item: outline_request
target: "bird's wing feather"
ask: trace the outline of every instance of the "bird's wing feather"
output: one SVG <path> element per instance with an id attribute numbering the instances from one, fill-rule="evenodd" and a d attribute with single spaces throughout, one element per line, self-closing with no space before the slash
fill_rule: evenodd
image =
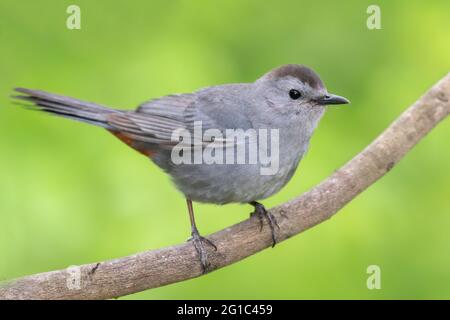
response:
<path id="1" fill-rule="evenodd" d="M 182 121 L 185 119 L 183 114 L 186 108 L 195 103 L 196 98 L 195 94 L 175 94 L 152 100 L 145 102 L 136 109 L 136 113 L 146 115 L 163 117 L 164 118 Z"/>
<path id="2" fill-rule="evenodd" d="M 149 101 L 142 104 L 134 111 L 125 112 L 118 114 L 111 114 L 108 118 L 108 123 L 117 130 L 125 134 L 132 139 L 143 142 L 159 144 L 174 144 L 177 142 L 171 140 L 173 132 L 178 129 L 188 129 L 189 125 L 186 121 L 185 113 L 187 108 L 195 104 L 195 94 L 181 94 L 179 95 L 172 95 Z"/>
<path id="3" fill-rule="evenodd" d="M 194 130 L 194 126 L 201 121 L 201 128 L 203 132 L 209 129 L 218 129 L 225 137 L 225 130 L 238 128 L 245 129 L 251 128 L 252 124 L 248 119 L 245 112 L 245 101 L 240 101 L 236 95 L 241 86 L 229 86 L 225 91 L 222 86 L 216 86 L 188 94 L 170 95 L 144 103 L 135 110 L 118 114 L 112 114 L 108 116 L 108 123 L 135 140 L 151 143 L 172 145 L 179 143 L 171 139 L 173 133 L 178 129 L 186 129 L 192 134 Z M 212 142 L 203 138 L 204 143 Z"/>

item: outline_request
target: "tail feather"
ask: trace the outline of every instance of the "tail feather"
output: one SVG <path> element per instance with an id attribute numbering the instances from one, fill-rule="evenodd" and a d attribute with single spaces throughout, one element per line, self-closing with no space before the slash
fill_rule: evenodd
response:
<path id="1" fill-rule="evenodd" d="M 15 98 L 33 103 L 33 105 L 27 105 L 28 108 L 40 110 L 49 113 L 99 126 L 109 129 L 111 127 L 107 122 L 107 116 L 108 114 L 120 112 L 119 110 L 115 110 L 101 105 L 72 98 L 42 91 L 23 88 L 16 88 L 15 90 L 23 95 L 12 96 Z"/>

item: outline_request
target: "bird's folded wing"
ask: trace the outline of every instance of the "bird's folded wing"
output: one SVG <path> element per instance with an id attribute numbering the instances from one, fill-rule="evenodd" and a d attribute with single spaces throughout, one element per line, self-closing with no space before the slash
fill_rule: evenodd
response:
<path id="1" fill-rule="evenodd" d="M 202 143 L 208 144 L 214 141 L 222 143 L 226 142 L 225 133 L 225 129 L 231 129 L 238 124 L 245 129 L 251 125 L 241 112 L 230 112 L 231 108 L 227 99 L 223 99 L 220 104 L 209 99 L 208 95 L 201 96 L 195 94 L 188 94 L 170 95 L 144 103 L 134 111 L 123 112 L 108 115 L 108 123 L 114 128 L 134 140 L 148 143 L 152 143 L 162 145 L 174 145 L 180 142 L 178 139 L 173 139 L 174 133 L 178 130 L 185 130 L 191 134 L 191 137 L 197 133 L 196 126 L 200 126 L 201 138 Z M 215 129 L 219 131 L 223 134 L 223 138 L 213 137 L 206 137 L 203 133 L 210 129 Z M 233 138 L 231 145 L 235 144 Z M 230 128 L 225 127 L 230 123 Z M 231 146 L 228 142 L 226 146 Z"/>
<path id="2" fill-rule="evenodd" d="M 178 95 L 172 95 L 149 101 L 139 106 L 135 111 L 131 111 L 108 115 L 108 123 L 116 130 L 136 141 L 166 145 L 173 145 L 178 143 L 179 141 L 172 139 L 172 135 L 178 130 L 185 130 L 192 131 L 195 119 L 191 117 L 192 112 L 195 108 L 196 98 L 194 94 L 182 94 Z"/>

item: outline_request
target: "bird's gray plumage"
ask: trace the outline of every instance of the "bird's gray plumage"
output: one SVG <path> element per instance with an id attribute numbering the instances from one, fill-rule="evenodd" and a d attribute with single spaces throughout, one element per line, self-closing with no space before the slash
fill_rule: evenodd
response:
<path id="1" fill-rule="evenodd" d="M 155 163 L 169 174 L 180 191 L 189 199 L 202 202 L 222 204 L 233 202 L 244 203 L 266 198 L 280 190 L 291 178 L 308 147 L 311 136 L 325 110 L 324 99 L 338 103 L 329 96 L 323 83 L 315 72 L 306 67 L 297 65 L 287 65 L 273 70 L 252 83 L 232 84 L 209 87 L 192 93 L 167 96 L 144 103 L 134 111 L 112 109 L 104 106 L 37 90 L 18 88 L 19 98 L 33 103 L 36 109 L 100 126 L 110 131 L 134 148 L 150 156 Z M 274 175 L 260 175 L 261 164 L 174 164 L 171 160 L 171 150 L 176 143 L 171 138 L 174 130 L 183 129 L 193 133 L 195 121 L 201 121 L 203 130 L 217 129 L 225 135 L 226 129 L 279 129 L 279 169 Z M 293 100 L 289 95 L 291 88 L 301 92 L 301 99 Z"/>

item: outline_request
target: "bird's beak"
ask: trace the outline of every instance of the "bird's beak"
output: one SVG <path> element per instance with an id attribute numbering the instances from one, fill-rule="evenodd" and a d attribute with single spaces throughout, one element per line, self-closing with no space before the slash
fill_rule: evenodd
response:
<path id="1" fill-rule="evenodd" d="M 320 105 L 332 105 L 345 104 L 349 104 L 350 102 L 349 100 L 341 96 L 336 95 L 327 93 L 327 94 L 315 100 Z"/>

